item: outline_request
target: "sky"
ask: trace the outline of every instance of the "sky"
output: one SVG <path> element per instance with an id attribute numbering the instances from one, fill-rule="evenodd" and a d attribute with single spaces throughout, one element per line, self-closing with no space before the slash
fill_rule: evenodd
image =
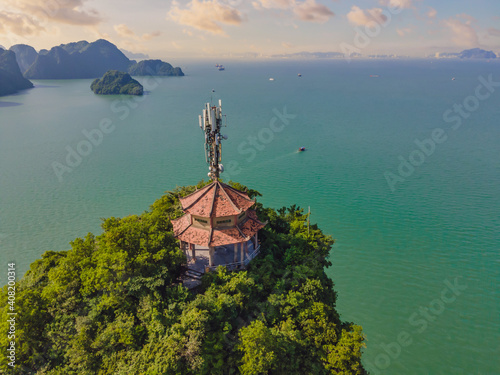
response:
<path id="1" fill-rule="evenodd" d="M 60 44 L 83 40 L 92 41 L 103 38 L 130 52 L 151 58 L 174 59 L 202 59 L 223 58 L 261 59 L 276 55 L 287 55 L 302 52 L 333 52 L 369 54 L 390 54 L 423 57 L 440 52 L 458 52 L 465 49 L 478 47 L 500 53 L 500 0 L 173 0 L 0 0 L 0 45 L 7 48 L 18 43 L 28 44 L 38 49 L 47 49 Z"/>

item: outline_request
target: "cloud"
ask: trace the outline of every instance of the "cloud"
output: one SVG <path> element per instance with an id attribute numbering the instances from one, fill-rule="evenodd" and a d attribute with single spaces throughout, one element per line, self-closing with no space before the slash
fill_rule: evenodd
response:
<path id="1" fill-rule="evenodd" d="M 84 9 L 85 3 L 89 0 L 59 0 L 55 1 L 37 0 L 4 0 L 3 2 L 9 7 L 29 17 L 41 20 L 51 21 L 73 25 L 95 25 L 100 23 L 102 19 L 98 12 L 92 9 L 88 10 Z"/>
<path id="2" fill-rule="evenodd" d="M 306 1 L 297 5 L 293 9 L 293 11 L 298 18 L 303 21 L 322 23 L 326 22 L 335 15 L 329 8 L 324 5 L 316 3 L 316 0 L 306 0 Z"/>
<path id="3" fill-rule="evenodd" d="M 130 51 L 133 53 L 138 54 L 147 54 L 148 50 L 144 45 L 143 43 L 137 43 L 131 40 L 126 39 L 122 41 L 121 40 L 119 44 L 124 47 L 125 50 Z"/>
<path id="4" fill-rule="evenodd" d="M 437 13 L 436 9 L 435 9 L 431 7 L 429 7 L 429 9 L 427 13 L 427 17 L 431 19 L 435 18 L 437 14 Z"/>
<path id="5" fill-rule="evenodd" d="M 397 33 L 402 37 L 403 37 L 408 34 L 409 34 L 413 31 L 412 29 L 408 27 L 408 28 L 397 29 Z"/>
<path id="6" fill-rule="evenodd" d="M 303 1 L 293 0 L 258 0 L 251 3 L 255 9 L 261 10 L 264 9 L 274 9 L 291 10 L 299 20 L 310 22 L 322 23 L 326 22 L 335 15 L 326 5 L 316 3 L 316 0 L 307 0 Z"/>
<path id="7" fill-rule="evenodd" d="M 287 42 L 282 42 L 282 46 L 286 48 L 291 48 L 295 46 L 291 43 Z"/>
<path id="8" fill-rule="evenodd" d="M 380 0 L 380 4 L 384 6 L 386 6 L 399 9 L 405 9 L 412 8 L 412 0 Z"/>
<path id="9" fill-rule="evenodd" d="M 118 25 L 114 25 L 114 29 L 120 37 L 133 39 L 138 41 L 141 40 L 148 41 L 152 39 L 161 35 L 161 31 L 157 31 L 150 33 L 146 33 L 144 34 L 140 37 L 126 25 L 124 24 L 120 24 Z"/>
<path id="10" fill-rule="evenodd" d="M 477 47 L 479 44 L 478 36 L 476 30 L 473 28 L 472 23 L 474 20 L 471 16 L 464 14 L 458 15 L 454 18 L 452 17 L 448 19 L 443 21 L 444 26 L 452 33 L 452 40 L 457 46 L 466 47 Z M 465 21 L 459 20 L 461 19 Z"/>
<path id="11" fill-rule="evenodd" d="M 487 29 L 488 34 L 492 36 L 500 36 L 500 30 L 492 27 L 491 27 Z"/>
<path id="12" fill-rule="evenodd" d="M 98 24 L 103 20 L 97 11 L 83 9 L 87 0 L 59 0 L 55 1 L 37 0 L 2 0 L 4 10 L 0 11 L 0 33 L 4 34 L 8 33 L 12 33 L 19 36 L 29 36 L 38 35 L 46 30 L 45 26 L 49 24 L 59 23 L 72 25 L 85 26 L 90 26 Z"/>
<path id="13" fill-rule="evenodd" d="M 181 9 L 178 2 L 174 0 L 166 19 L 170 19 L 179 24 L 193 27 L 213 34 L 226 35 L 220 24 L 233 25 L 240 25 L 243 21 L 243 17 L 239 11 L 229 5 L 221 3 L 217 0 L 192 0 L 187 4 L 187 8 Z"/>
<path id="14" fill-rule="evenodd" d="M 35 19 L 22 14 L 8 12 L 3 10 L 0 14 L 0 34 L 6 34 L 11 33 L 20 36 L 25 37 L 32 36 L 40 34 L 40 32 L 46 29 Z"/>
<path id="15" fill-rule="evenodd" d="M 151 33 L 146 33 L 142 35 L 142 39 L 146 41 L 150 40 L 161 35 L 161 33 L 160 31 L 156 31 Z"/>
<path id="16" fill-rule="evenodd" d="M 144 53 L 135 53 L 124 49 L 120 49 L 121 52 L 125 54 L 125 56 L 129 58 L 130 59 L 135 59 L 140 60 L 149 59 L 149 55 Z"/>
<path id="17" fill-rule="evenodd" d="M 114 29 L 117 33 L 119 35 L 123 37 L 135 37 L 135 33 L 126 25 L 124 24 L 114 25 Z"/>
<path id="18" fill-rule="evenodd" d="M 365 10 L 362 9 L 357 6 L 352 6 L 351 11 L 347 14 L 347 18 L 352 24 L 360 26 L 368 26 L 374 22 L 383 25 L 387 21 L 387 17 L 383 14 L 383 10 L 380 8 L 376 8 Z"/>
<path id="19" fill-rule="evenodd" d="M 251 4 L 257 9 L 263 9 L 261 8 L 270 9 L 287 9 L 291 8 L 296 4 L 296 0 L 257 0 L 259 1 L 255 1 Z"/>

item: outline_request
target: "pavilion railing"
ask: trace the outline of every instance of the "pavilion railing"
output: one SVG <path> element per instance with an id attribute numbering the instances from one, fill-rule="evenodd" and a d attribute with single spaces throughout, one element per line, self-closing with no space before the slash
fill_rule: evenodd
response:
<path id="1" fill-rule="evenodd" d="M 231 271 L 237 269 L 242 267 L 240 266 L 247 266 L 250 262 L 252 260 L 260 253 L 261 248 L 260 243 L 257 248 L 242 261 L 238 262 L 231 263 L 214 266 L 208 267 L 206 267 L 206 269 L 212 271 L 216 270 L 217 267 L 222 266 L 226 267 L 227 270 Z"/>

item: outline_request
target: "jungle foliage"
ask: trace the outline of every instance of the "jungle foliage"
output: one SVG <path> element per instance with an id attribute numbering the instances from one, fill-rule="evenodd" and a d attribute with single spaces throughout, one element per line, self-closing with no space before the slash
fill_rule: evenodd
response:
<path id="1" fill-rule="evenodd" d="M 262 251 L 243 272 L 229 272 L 220 266 L 217 271 L 204 276 L 201 287 L 195 292 L 189 291 L 178 282 L 186 259 L 173 235 L 171 220 L 182 215 L 179 199 L 207 183 L 202 182 L 196 186 L 182 187 L 167 193 L 153 204 L 146 213 L 122 218 L 109 218 L 102 221 L 103 233 L 97 236 L 92 234 L 73 240 L 70 250 L 61 252 L 48 251 L 33 264 L 23 279 L 18 282 L 16 293 L 16 365 L 13 372 L 4 354 L 0 358 L 0 372 L 19 374 L 124 374 L 350 374 L 366 374 L 361 363 L 363 337 L 360 326 L 341 321 L 335 308 L 336 296 L 332 283 L 323 270 L 330 265 L 329 254 L 334 241 L 315 225 L 307 226 L 307 215 L 297 206 L 275 210 L 258 203 L 254 205 L 261 220 L 269 222 L 260 235 Z M 7 286 L 0 292 L 0 332 L 7 332 Z M 7 334 L 0 334 L 1 348 L 8 348 Z M 259 196 L 259 192 L 248 190 L 250 196 Z M 235 188 L 246 189 L 242 185 L 232 184 Z"/>

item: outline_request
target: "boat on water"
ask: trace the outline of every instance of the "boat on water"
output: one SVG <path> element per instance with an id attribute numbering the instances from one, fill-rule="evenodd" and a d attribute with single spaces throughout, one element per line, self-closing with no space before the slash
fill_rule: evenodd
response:
<path id="1" fill-rule="evenodd" d="M 298 73 L 298 77 L 302 77 L 302 74 L 300 73 Z"/>
<path id="2" fill-rule="evenodd" d="M 269 81 L 274 81 L 274 78 L 269 78 Z"/>
<path id="3" fill-rule="evenodd" d="M 218 70 L 220 71 L 224 71 L 225 69 L 225 67 L 221 65 L 219 65 Z"/>
<path id="4" fill-rule="evenodd" d="M 302 152 L 306 150 L 306 148 L 305 147 L 301 147 L 297 150 L 300 152 Z"/>

